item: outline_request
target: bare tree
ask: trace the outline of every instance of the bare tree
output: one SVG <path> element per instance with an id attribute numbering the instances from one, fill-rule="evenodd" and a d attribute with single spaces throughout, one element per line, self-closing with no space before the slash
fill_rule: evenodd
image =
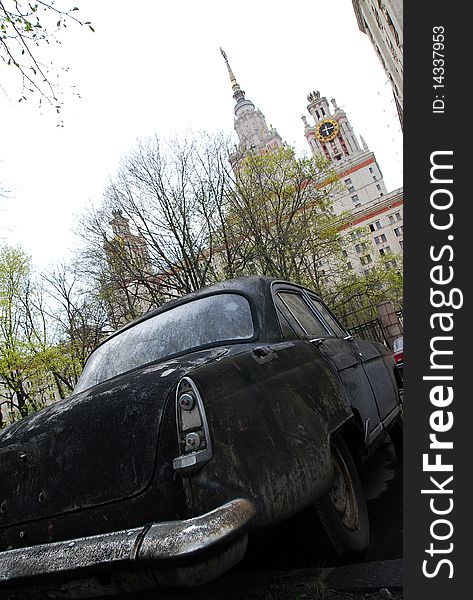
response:
<path id="1" fill-rule="evenodd" d="M 188 136 L 185 140 L 160 141 L 157 137 L 140 143 L 135 152 L 124 160 L 119 174 L 106 191 L 103 206 L 88 213 L 82 220 L 81 233 L 87 242 L 84 262 L 100 281 L 103 292 L 115 302 L 120 298 L 129 318 L 137 316 L 144 305 L 148 307 L 159 305 L 164 300 L 196 290 L 223 277 L 233 275 L 236 250 L 228 244 L 225 208 L 231 176 L 228 160 L 228 141 L 222 136 L 212 138 L 203 135 L 197 138 Z M 216 255 L 224 257 L 216 262 Z"/>
<path id="2" fill-rule="evenodd" d="M 372 267 L 372 276 L 365 278 L 355 275 L 349 260 L 350 243 L 342 233 L 347 215 L 334 213 L 332 203 L 339 184 L 335 173 L 324 158 L 296 157 L 292 148 L 284 147 L 265 154 L 251 153 L 239 160 L 235 173 L 229 165 L 230 145 L 224 137 L 188 136 L 184 140 L 162 141 L 156 137 L 140 143 L 134 153 L 124 159 L 119 174 L 106 191 L 101 209 L 90 211 L 82 220 L 81 233 L 86 242 L 82 262 L 97 282 L 107 307 L 111 326 L 116 327 L 166 300 L 197 290 L 208 284 L 239 275 L 258 274 L 275 276 L 301 283 L 316 289 L 334 306 L 343 310 L 388 290 L 387 262 Z"/>
<path id="3" fill-rule="evenodd" d="M 78 8 L 74 5 L 67 9 L 62 2 L 36 0 L 32 2 L 25 0 L 0 0 L 0 57 L 4 65 L 15 69 L 20 81 L 19 101 L 26 100 L 29 94 L 38 94 L 40 105 L 43 99 L 57 110 L 59 114 L 61 103 L 58 96 L 58 91 L 51 78 L 52 65 L 45 64 L 40 57 L 40 49 L 48 46 L 51 42 L 60 43 L 58 33 L 70 24 L 89 27 L 93 32 L 93 27 L 89 21 L 83 21 L 77 17 Z"/>
<path id="4" fill-rule="evenodd" d="M 47 315 L 50 337 L 54 340 L 54 344 L 50 347 L 50 360 L 48 364 L 48 368 L 54 379 L 60 397 L 64 397 L 72 392 L 79 378 L 89 354 L 103 339 L 107 333 L 107 315 L 104 304 L 93 285 L 82 277 L 76 265 L 64 263 L 56 266 L 47 273 L 43 273 L 42 280 L 45 285 L 45 293 L 47 300 L 42 309 L 42 313 Z"/>
<path id="5" fill-rule="evenodd" d="M 248 269 L 267 275 L 276 276 L 314 286 L 320 290 L 329 276 L 333 279 L 343 263 L 339 260 L 343 247 L 343 241 L 337 233 L 341 217 L 334 214 L 332 207 L 333 194 L 337 186 L 337 179 L 327 162 L 321 158 L 297 158 L 292 148 L 285 147 L 266 154 L 250 153 L 240 162 L 233 189 L 230 195 L 230 209 L 226 220 L 232 225 L 235 241 L 241 240 L 241 244 L 233 244 L 241 250 Z"/>

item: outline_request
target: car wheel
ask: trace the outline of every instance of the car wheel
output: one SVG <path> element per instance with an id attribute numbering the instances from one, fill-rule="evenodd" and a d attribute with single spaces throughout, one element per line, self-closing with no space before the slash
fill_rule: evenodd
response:
<path id="1" fill-rule="evenodd" d="M 324 539 L 323 541 L 330 558 L 337 562 L 343 562 L 349 559 L 362 556 L 368 549 L 370 541 L 370 531 L 369 518 L 363 489 L 355 463 L 349 449 L 343 439 L 339 438 L 333 442 L 331 450 L 334 469 L 334 480 L 330 492 L 316 503 L 316 510 L 319 518 Z"/>

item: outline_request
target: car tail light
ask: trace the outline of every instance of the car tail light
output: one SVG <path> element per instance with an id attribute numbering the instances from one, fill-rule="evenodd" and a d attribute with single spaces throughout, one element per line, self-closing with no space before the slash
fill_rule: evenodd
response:
<path id="1" fill-rule="evenodd" d="M 212 456 L 212 450 L 208 424 L 201 396 L 194 382 L 189 377 L 184 377 L 179 382 L 176 392 L 176 416 L 179 450 L 179 456 L 174 459 L 173 464 L 175 470 L 184 473 L 191 473 L 202 467 Z"/>
<path id="2" fill-rule="evenodd" d="M 403 362 L 403 351 L 396 353 L 393 355 L 395 363 L 397 364 L 401 362 Z"/>

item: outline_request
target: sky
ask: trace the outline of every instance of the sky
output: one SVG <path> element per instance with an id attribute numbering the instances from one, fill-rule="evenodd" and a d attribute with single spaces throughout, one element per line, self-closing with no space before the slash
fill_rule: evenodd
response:
<path id="1" fill-rule="evenodd" d="M 40 109 L 33 97 L 21 104 L 4 78 L 0 87 L 0 188 L 7 189 L 7 196 L 0 199 L 0 242 L 18 245 L 32 256 L 33 264 L 40 269 L 69 258 L 80 242 L 77 234 L 79 217 L 88 207 L 99 205 L 105 188 L 117 173 L 121 158 L 133 151 L 138 140 L 157 134 L 162 137 L 185 135 L 192 131 L 233 132 L 233 100 L 228 75 L 219 47 L 223 47 L 241 87 L 288 144 L 308 152 L 300 115 L 307 114 L 307 93 L 316 89 L 329 99 L 333 97 L 346 112 L 358 136 L 362 136 L 376 156 L 389 191 L 402 186 L 402 135 L 389 83 L 369 39 L 357 27 L 351 0 L 293 0 L 289 3 L 266 0 L 174 0 L 170 2 L 162 0 L 77 0 L 80 17 L 93 23 L 95 34 L 86 28 L 70 26 L 61 34 L 61 45 L 54 45 L 48 50 L 57 67 L 68 66 L 68 73 L 59 74 L 63 92 L 62 127 L 58 127 L 54 112 Z M 68 0 L 57 0 L 56 5 L 69 6 Z"/>

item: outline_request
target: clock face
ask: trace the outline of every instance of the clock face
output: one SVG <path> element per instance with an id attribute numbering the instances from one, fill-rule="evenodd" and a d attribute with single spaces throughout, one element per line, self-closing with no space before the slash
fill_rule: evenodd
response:
<path id="1" fill-rule="evenodd" d="M 339 125 L 337 121 L 333 119 L 325 119 L 318 124 L 316 128 L 316 134 L 317 138 L 321 141 L 326 142 L 333 140 L 337 135 L 339 131 Z"/>

